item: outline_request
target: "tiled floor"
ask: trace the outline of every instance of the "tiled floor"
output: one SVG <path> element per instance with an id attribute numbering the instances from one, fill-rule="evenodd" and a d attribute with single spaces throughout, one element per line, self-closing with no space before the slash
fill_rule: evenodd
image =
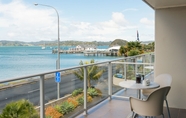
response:
<path id="1" fill-rule="evenodd" d="M 108 99 L 103 102 L 92 108 L 88 111 L 88 115 L 81 114 L 75 118 L 127 118 L 128 114 L 131 113 L 130 110 L 130 105 L 128 99 L 122 98 L 113 97 L 112 100 L 110 100 Z M 170 108 L 171 116 L 171 118 L 186 118 L 186 109 L 180 109 Z M 121 95 L 120 96 L 128 94 L 126 92 L 130 93 L 134 93 L 129 95 L 130 96 L 135 96 L 136 94 L 137 93 L 133 90 L 128 90 L 126 91 L 127 92 L 123 91 L 117 94 Z M 168 118 L 167 110 L 165 106 L 164 111 L 165 118 Z M 162 116 L 158 116 L 155 118 L 162 118 Z M 141 118 L 143 117 L 139 117 L 137 118 Z M 131 92 L 132 91 L 134 92 Z"/>

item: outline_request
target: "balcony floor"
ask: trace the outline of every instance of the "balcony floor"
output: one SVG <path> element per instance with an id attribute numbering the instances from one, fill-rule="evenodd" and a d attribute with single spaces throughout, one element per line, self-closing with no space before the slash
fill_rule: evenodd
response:
<path id="1" fill-rule="evenodd" d="M 123 98 L 113 97 L 112 100 L 110 100 L 108 99 L 94 107 L 88 110 L 88 115 L 81 114 L 75 118 L 127 118 L 128 114 L 130 114 L 130 107 L 129 100 L 125 98 Z M 186 109 L 182 109 L 170 108 L 171 116 L 173 118 L 186 118 Z M 134 90 L 127 89 L 127 91 L 122 90 L 122 91 L 117 94 L 117 95 L 122 96 L 136 96 L 136 91 Z M 165 106 L 164 111 L 165 118 L 168 118 L 167 110 Z M 158 116 L 155 118 L 162 118 L 162 116 Z M 142 117 L 137 117 L 140 118 L 144 118 Z"/>

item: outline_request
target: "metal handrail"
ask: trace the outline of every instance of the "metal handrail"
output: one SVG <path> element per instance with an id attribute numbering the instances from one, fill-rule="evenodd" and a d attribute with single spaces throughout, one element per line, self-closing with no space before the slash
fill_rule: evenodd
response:
<path id="1" fill-rule="evenodd" d="M 111 62 L 114 64 L 130 64 L 143 65 L 155 65 L 152 63 L 140 63 L 128 62 Z"/>
<path id="2" fill-rule="evenodd" d="M 18 77 L 4 80 L 0 80 L 0 84 L 3 83 L 13 81 L 15 81 L 27 78 L 31 78 L 32 77 L 44 75 L 53 73 L 58 72 L 69 70 L 75 69 L 79 68 L 84 67 L 95 65 L 107 63 L 114 63 L 114 61 L 117 61 L 125 59 L 132 59 L 138 57 L 144 56 L 148 54 L 141 54 L 141 55 L 126 57 L 125 57 L 117 59 L 110 60 L 108 61 L 98 62 L 90 64 L 83 65 L 77 66 L 66 68 L 54 70 L 40 73 L 36 74 L 34 74 L 26 76 Z M 150 53 L 153 54 L 155 53 Z"/>
<path id="3" fill-rule="evenodd" d="M 141 55 L 133 56 L 129 57 L 125 57 L 117 59 L 115 59 L 107 61 L 100 62 L 89 64 L 78 66 L 71 67 L 69 68 L 59 69 L 51 71 L 35 74 L 30 75 L 26 76 L 20 77 L 4 80 L 0 80 L 0 84 L 2 83 L 14 81 L 21 80 L 26 78 L 37 77 L 39 76 L 39 80 L 40 94 L 40 117 L 43 118 L 44 116 L 44 111 L 45 107 L 44 100 L 44 85 L 45 75 L 54 73 L 64 71 L 76 69 L 80 68 L 84 68 L 84 96 L 84 111 L 86 115 L 88 110 L 87 105 L 87 100 L 86 96 L 87 92 L 86 87 L 87 89 L 87 81 L 86 76 L 87 72 L 86 69 L 89 65 L 90 66 L 102 64 L 106 64 L 108 67 L 108 94 L 111 99 L 112 93 L 112 64 L 116 63 L 116 64 L 118 63 L 126 65 L 127 64 L 139 64 L 154 65 L 150 63 L 141 63 L 125 62 L 117 62 L 119 61 L 128 59 L 132 59 L 143 56 L 147 55 L 148 54 L 143 54 Z M 150 54 L 151 56 L 151 53 Z"/>

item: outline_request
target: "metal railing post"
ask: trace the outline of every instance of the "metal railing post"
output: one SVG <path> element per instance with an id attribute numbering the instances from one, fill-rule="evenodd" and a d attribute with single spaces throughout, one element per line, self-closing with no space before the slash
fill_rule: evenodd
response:
<path id="1" fill-rule="evenodd" d="M 136 77 L 137 69 L 137 64 L 135 64 L 135 75 Z M 137 63 L 137 57 L 134 58 L 135 63 Z"/>
<path id="2" fill-rule="evenodd" d="M 150 66 L 152 66 L 152 54 L 150 54 Z M 153 69 L 150 69 L 150 73 L 152 73 Z"/>
<path id="3" fill-rule="evenodd" d="M 127 80 L 127 74 L 126 76 L 127 72 L 126 64 L 124 62 L 124 72 L 125 80 Z M 126 61 L 126 60 L 125 59 L 125 61 Z"/>
<path id="4" fill-rule="evenodd" d="M 145 63 L 145 56 L 146 55 L 142 56 L 142 62 Z M 145 67 L 144 69 L 145 65 L 141 65 L 143 66 L 143 74 L 145 77 Z"/>
<path id="5" fill-rule="evenodd" d="M 87 67 L 83 67 L 84 69 L 84 112 L 86 116 L 87 113 Z"/>
<path id="6" fill-rule="evenodd" d="M 149 61 L 150 59 L 149 63 L 152 63 L 152 55 L 151 53 L 149 59 L 150 57 Z"/>
<path id="7" fill-rule="evenodd" d="M 45 113 L 44 108 L 45 110 L 44 97 L 44 75 L 41 75 L 40 78 L 40 118 L 45 118 Z"/>
<path id="8" fill-rule="evenodd" d="M 112 94 L 112 64 L 113 63 L 109 62 L 108 67 L 108 94 L 111 100 Z"/>

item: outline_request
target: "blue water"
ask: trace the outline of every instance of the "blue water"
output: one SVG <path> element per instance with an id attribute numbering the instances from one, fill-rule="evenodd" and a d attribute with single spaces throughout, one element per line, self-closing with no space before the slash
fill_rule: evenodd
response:
<path id="1" fill-rule="evenodd" d="M 37 73 L 50 71 L 56 69 L 56 64 L 57 54 L 52 54 L 52 50 L 50 47 L 46 47 L 45 51 L 40 48 L 42 47 L 0 47 L 0 80 L 4 79 L 8 79 L 16 77 L 19 77 L 27 75 L 35 74 Z M 94 59 L 96 63 L 97 62 L 105 61 L 118 58 L 119 57 L 107 56 L 84 56 L 83 52 L 82 54 L 60 54 L 60 68 L 66 68 L 76 66 L 78 66 L 80 61 L 88 61 L 92 59 Z M 106 49 L 109 47 L 107 46 L 100 46 L 99 49 Z M 67 48 L 69 47 L 64 47 Z"/>

